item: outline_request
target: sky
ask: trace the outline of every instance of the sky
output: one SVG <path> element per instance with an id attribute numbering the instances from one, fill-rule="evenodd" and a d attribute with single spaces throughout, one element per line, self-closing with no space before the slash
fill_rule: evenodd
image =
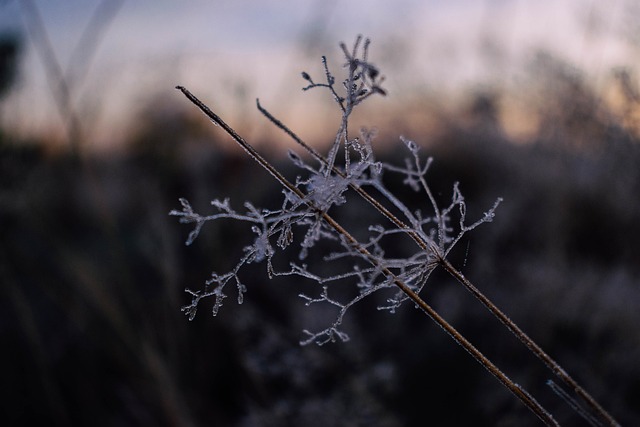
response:
<path id="1" fill-rule="evenodd" d="M 140 111 L 159 100 L 172 100 L 179 96 L 172 87 L 181 83 L 215 104 L 234 121 L 255 115 L 254 100 L 258 98 L 297 121 L 310 116 L 300 110 L 317 100 L 301 93 L 300 71 L 320 72 L 319 59 L 323 54 L 338 62 L 338 42 L 352 42 L 358 33 L 372 38 L 372 58 L 387 73 L 387 87 L 397 98 L 418 88 L 427 91 L 465 90 L 472 86 L 516 79 L 522 62 L 537 49 L 547 50 L 597 75 L 612 67 L 636 62 L 632 45 L 624 35 L 633 12 L 631 0 L 598 1 L 574 0 L 426 0 L 293 0 L 192 0 L 179 2 L 166 0 L 61 0 L 24 0 L 35 5 L 61 68 L 66 69 L 97 7 L 113 6 L 114 14 L 90 54 L 80 55 L 81 60 L 90 58 L 85 76 L 70 83 L 74 107 L 91 128 L 91 143 L 97 147 L 113 145 L 124 139 Z M 51 84 L 33 32 L 31 12 L 18 0 L 0 0 L 0 32 L 15 31 L 26 36 L 18 84 L 0 107 L 0 118 L 5 126 L 11 126 L 24 135 L 36 135 L 63 128 L 63 120 L 52 95 Z"/>

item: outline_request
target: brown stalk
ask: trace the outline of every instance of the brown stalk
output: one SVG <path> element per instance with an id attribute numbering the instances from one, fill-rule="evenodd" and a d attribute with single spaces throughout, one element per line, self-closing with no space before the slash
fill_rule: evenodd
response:
<path id="1" fill-rule="evenodd" d="M 516 324 L 444 257 L 436 246 L 428 243 L 414 230 L 392 213 L 376 199 L 360 186 L 351 182 L 350 187 L 401 230 L 405 230 L 421 249 L 430 250 L 436 255 L 438 264 L 461 284 L 475 297 L 514 335 L 533 353 L 561 380 L 572 390 L 604 421 L 611 426 L 618 426 L 617 421 L 549 355 L 523 331 Z M 316 150 L 307 144 L 285 125 L 265 109 L 257 101 L 257 107 L 264 116 L 291 137 L 294 141 L 325 166 L 329 165 L 328 161 Z M 344 173 L 334 166 L 331 171 L 344 178 L 346 177 Z"/>
<path id="2" fill-rule="evenodd" d="M 389 269 L 381 265 L 377 259 L 337 222 L 327 213 L 316 207 L 312 202 L 305 198 L 305 194 L 301 190 L 291 183 L 247 142 L 203 103 L 184 87 L 178 86 L 176 87 L 193 103 L 215 124 L 220 127 L 228 134 L 262 167 L 266 170 L 285 188 L 295 194 L 303 200 L 322 217 L 325 222 L 341 235 L 359 252 L 375 266 L 380 268 L 383 273 L 424 312 L 480 363 L 484 367 L 517 397 L 540 419 L 547 425 L 554 426 L 559 425 L 548 411 L 547 411 L 530 395 L 523 388 L 516 384 L 449 323 L 442 317 L 415 292 L 411 289 Z"/>

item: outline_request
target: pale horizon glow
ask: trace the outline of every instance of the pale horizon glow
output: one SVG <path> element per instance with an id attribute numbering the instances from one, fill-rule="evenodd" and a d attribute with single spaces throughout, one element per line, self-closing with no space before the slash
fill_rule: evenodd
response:
<path id="1" fill-rule="evenodd" d="M 153 99 L 180 99 L 172 87 L 179 83 L 219 104 L 223 114 L 239 120 L 245 115 L 256 118 L 255 97 L 295 120 L 305 120 L 301 110 L 317 100 L 301 92 L 300 71 L 320 72 L 319 57 L 338 58 L 337 42 L 351 42 L 358 33 L 372 38 L 372 58 L 385 72 L 390 93 L 399 97 L 418 88 L 453 93 L 498 80 L 504 85 L 517 78 L 522 63 L 536 51 L 545 50 L 581 68 L 597 79 L 614 66 L 636 66 L 638 52 L 620 35 L 629 1 L 618 0 L 605 5 L 579 0 L 525 2 L 504 0 L 471 1 L 413 0 L 386 1 L 304 0 L 294 2 L 237 0 L 173 2 L 163 1 L 126 2 L 107 30 L 81 87 L 76 88 L 76 107 L 91 125 L 91 143 L 98 147 L 121 143 L 139 111 Z M 20 135 L 35 136 L 51 133 L 51 129 L 62 129 L 62 121 L 54 103 L 41 60 L 37 55 L 30 40 L 25 40 L 19 83 L 0 106 L 2 125 L 15 128 Z M 69 0 L 64 2 L 41 1 L 36 1 L 60 63 L 65 66 L 98 1 Z M 22 10 L 17 0 L 0 4 L 0 31 L 12 29 L 26 35 Z"/>

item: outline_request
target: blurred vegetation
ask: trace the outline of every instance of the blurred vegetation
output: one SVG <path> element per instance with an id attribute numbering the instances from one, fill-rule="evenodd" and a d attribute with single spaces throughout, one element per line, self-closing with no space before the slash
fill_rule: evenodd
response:
<path id="1" fill-rule="evenodd" d="M 242 307 L 228 300 L 217 319 L 203 313 L 189 324 L 179 309 L 189 299 L 182 289 L 203 283 L 211 268 L 225 270 L 251 238 L 232 227 L 209 226 L 191 248 L 182 245 L 189 230 L 167 215 L 186 196 L 203 212 L 210 198 L 232 196 L 234 201 L 250 200 L 258 206 L 272 206 L 280 189 L 265 173 L 240 154 L 223 149 L 209 125 L 190 109 L 169 107 L 142 114 L 125 153 L 99 155 L 47 152 L 47 140 L 23 141 L 0 130 L 0 278 L 2 293 L 0 308 L 4 371 L 1 387 L 5 425 L 271 425 L 311 426 L 342 425 L 392 426 L 433 425 L 536 425 L 529 412 L 418 311 L 405 306 L 395 317 L 375 310 L 374 301 L 355 307 L 347 320 L 352 342 L 323 348 L 298 346 L 302 328 L 314 320 L 297 296 L 308 284 L 283 280 L 267 281 L 260 268 L 247 281 L 250 286 Z M 542 76 L 536 114 L 540 130 L 529 144 L 517 144 L 508 137 L 500 120 L 502 92 L 489 90 L 469 97 L 467 107 L 441 115 L 437 136 L 421 135 L 419 129 L 390 129 L 426 143 L 423 150 L 436 159 L 429 182 L 448 199 L 453 181 L 459 181 L 474 217 L 500 196 L 504 198 L 495 222 L 472 233 L 452 260 L 586 387 L 624 425 L 640 425 L 640 231 L 640 144 L 633 116 L 639 107 L 633 70 L 618 70 L 611 75 L 626 108 L 613 110 L 580 76 L 550 56 L 541 55 L 535 63 L 535 75 Z M 544 385 L 549 374 L 459 287 L 436 274 L 423 296 L 516 380 L 532 391 L 563 425 L 581 425 L 569 408 Z M 14 80 L 20 40 L 3 37 L 0 41 L 0 88 L 4 94 Z M 356 203 L 339 218 L 347 229 L 357 227 L 365 214 Z M 458 372 L 463 389 L 444 381 L 443 370 Z M 389 158 L 395 156 L 395 140 L 379 141 Z M 288 176 L 296 174 L 286 162 L 279 165 Z"/>
<path id="2" fill-rule="evenodd" d="M 17 74 L 17 60 L 21 45 L 20 39 L 17 35 L 10 33 L 6 33 L 4 34 L 0 34 L 0 97 L 4 95 L 14 82 Z"/>

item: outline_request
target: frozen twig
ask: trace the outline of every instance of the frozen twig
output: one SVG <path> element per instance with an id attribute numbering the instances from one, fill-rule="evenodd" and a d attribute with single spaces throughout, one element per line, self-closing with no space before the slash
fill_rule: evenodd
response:
<path id="1" fill-rule="evenodd" d="M 327 89 L 342 111 L 342 118 L 333 143 L 326 157 L 311 147 L 258 103 L 258 109 L 275 125 L 286 133 L 317 161 L 317 165 L 308 163 L 295 153 L 290 151 L 289 158 L 302 173 L 293 184 L 219 117 L 184 87 L 176 87 L 211 120 L 233 138 L 252 158 L 281 184 L 284 198 L 278 211 L 261 210 L 245 202 L 246 213 L 239 213 L 231 208 L 228 200 L 211 202 L 219 212 L 211 215 L 198 215 L 186 200 L 181 198 L 182 210 L 170 212 L 184 223 L 193 223 L 194 227 L 187 240 L 187 245 L 194 241 L 206 221 L 225 219 L 246 222 L 254 236 L 253 243 L 245 247 L 245 254 L 233 270 L 221 275 L 214 273 L 202 291 L 190 291 L 192 302 L 183 309 L 191 320 L 203 298 L 215 297 L 213 312 L 217 313 L 225 296 L 223 290 L 229 282 L 236 283 L 239 304 L 246 289 L 240 278 L 242 268 L 245 264 L 264 262 L 269 277 L 293 275 L 316 282 L 323 287 L 318 296 L 300 294 L 306 305 L 324 304 L 338 311 L 330 326 L 318 331 L 304 330 L 303 345 L 314 343 L 321 345 L 332 341 L 346 341 L 350 338 L 342 329 L 343 319 L 351 307 L 371 295 L 391 289 L 396 291 L 379 309 L 394 312 L 407 299 L 421 309 L 513 393 L 547 425 L 558 425 L 552 416 L 527 392 L 519 385 L 514 383 L 418 295 L 435 269 L 441 267 L 464 286 L 559 377 L 587 402 L 594 412 L 611 424 L 616 422 L 545 353 L 447 260 L 448 255 L 464 235 L 482 224 L 493 220 L 500 198 L 478 220 L 467 222 L 466 202 L 457 183 L 453 187 L 451 201 L 444 207 L 438 204 L 428 183 L 427 174 L 433 159 L 421 157 L 418 143 L 404 137 L 400 138 L 409 153 L 404 165 L 392 165 L 375 160 L 371 143 L 375 132 L 362 129 L 359 138 L 348 137 L 349 120 L 354 108 L 374 94 L 386 95 L 380 84 L 385 80 L 368 58 L 369 41 L 358 37 L 351 50 L 341 43 L 347 71 L 341 91 L 323 56 L 324 82 L 319 82 L 304 71 L 301 77 L 308 83 L 302 90 Z M 295 242 L 294 234 L 302 233 L 298 258 L 303 261 L 319 241 L 328 241 L 340 247 L 324 256 L 324 261 L 350 260 L 353 270 L 328 276 L 310 270 L 307 264 L 291 261 L 289 271 L 274 270 L 272 259 L 280 249 L 285 249 Z M 329 211 L 346 204 L 346 192 L 353 190 L 390 221 L 390 225 L 368 224 L 369 239 L 358 240 L 330 215 Z M 413 212 L 386 187 L 382 179 L 383 173 L 400 174 L 405 185 L 424 196 L 428 210 Z M 407 235 L 417 246 L 414 253 L 401 259 L 387 254 L 387 241 L 398 235 Z M 335 282 L 353 282 L 357 290 L 355 296 L 342 300 L 331 294 L 331 285 Z M 402 219 L 391 213 L 384 203 L 391 205 L 401 213 Z M 339 151 L 344 152 L 344 163 L 337 162 Z M 375 189 L 379 197 L 372 197 L 366 188 Z"/>

